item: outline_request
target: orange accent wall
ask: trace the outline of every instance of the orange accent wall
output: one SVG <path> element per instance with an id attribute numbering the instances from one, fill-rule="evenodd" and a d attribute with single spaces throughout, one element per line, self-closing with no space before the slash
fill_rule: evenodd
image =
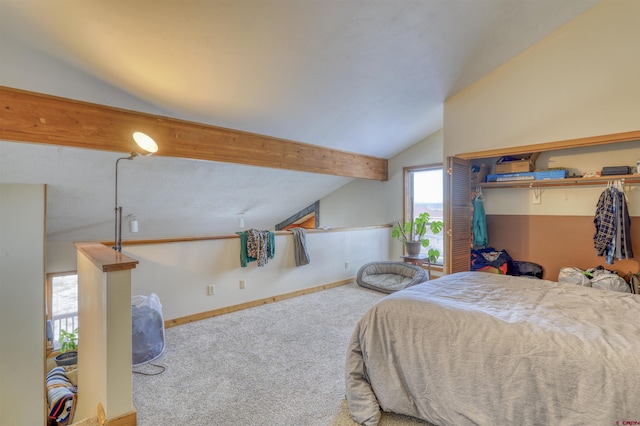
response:
<path id="1" fill-rule="evenodd" d="M 311 217 L 304 221 L 299 223 L 293 223 L 281 229 L 284 230 L 288 230 L 292 228 L 298 227 L 308 229 L 316 229 L 315 226 L 315 215 L 312 215 Z"/>
<path id="2" fill-rule="evenodd" d="M 595 229 L 592 217 L 586 216 L 492 215 L 487 215 L 487 229 L 489 240 L 489 246 L 499 249 L 505 249 L 514 260 L 529 261 L 541 264 L 544 268 L 544 279 L 557 280 L 560 268 L 566 266 L 574 266 L 585 269 L 601 265 L 608 269 L 617 271 L 622 275 L 640 270 L 640 217 L 631 217 L 631 236 L 635 259 L 620 261 L 616 259 L 613 265 L 605 264 L 605 258 L 596 256 L 593 241 Z"/>

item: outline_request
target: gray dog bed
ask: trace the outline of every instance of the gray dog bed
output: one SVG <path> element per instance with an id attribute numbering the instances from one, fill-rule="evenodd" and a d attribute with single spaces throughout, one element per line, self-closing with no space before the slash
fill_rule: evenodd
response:
<path id="1" fill-rule="evenodd" d="M 428 276 L 425 270 L 418 266 L 401 262 L 380 261 L 368 263 L 362 266 L 358 272 L 356 281 L 359 286 L 387 293 L 392 293 L 403 289 L 407 287 L 421 283 L 427 280 Z"/>

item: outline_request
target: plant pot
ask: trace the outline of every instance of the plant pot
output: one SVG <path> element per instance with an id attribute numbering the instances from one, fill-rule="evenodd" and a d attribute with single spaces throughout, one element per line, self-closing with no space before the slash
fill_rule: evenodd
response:
<path id="1" fill-rule="evenodd" d="M 419 255 L 422 247 L 422 242 L 405 242 L 405 246 L 407 254 L 410 255 L 414 256 Z"/>
<path id="2" fill-rule="evenodd" d="M 77 364 L 77 355 L 78 357 L 77 351 L 67 351 L 69 352 L 62 353 L 58 355 L 55 357 L 55 361 L 58 366 L 65 366 Z"/>

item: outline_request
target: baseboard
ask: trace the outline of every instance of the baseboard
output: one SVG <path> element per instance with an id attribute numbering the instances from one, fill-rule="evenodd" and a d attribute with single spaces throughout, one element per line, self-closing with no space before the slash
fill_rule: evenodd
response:
<path id="1" fill-rule="evenodd" d="M 134 411 L 106 420 L 105 426 L 136 426 L 137 422 L 137 411 Z"/>
<path id="2" fill-rule="evenodd" d="M 300 290 L 293 292 L 253 301 L 209 311 L 165 321 L 165 328 L 169 328 L 217 316 L 250 308 L 280 301 L 333 288 L 354 282 L 355 278 L 343 280 L 318 286 Z"/>

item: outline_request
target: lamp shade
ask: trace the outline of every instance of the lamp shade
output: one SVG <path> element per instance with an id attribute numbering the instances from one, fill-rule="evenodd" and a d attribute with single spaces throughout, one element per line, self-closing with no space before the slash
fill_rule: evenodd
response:
<path id="1" fill-rule="evenodd" d="M 133 138 L 139 148 L 143 151 L 140 155 L 150 155 L 158 151 L 158 146 L 154 140 L 149 136 L 144 133 L 140 132 L 133 132 Z"/>

